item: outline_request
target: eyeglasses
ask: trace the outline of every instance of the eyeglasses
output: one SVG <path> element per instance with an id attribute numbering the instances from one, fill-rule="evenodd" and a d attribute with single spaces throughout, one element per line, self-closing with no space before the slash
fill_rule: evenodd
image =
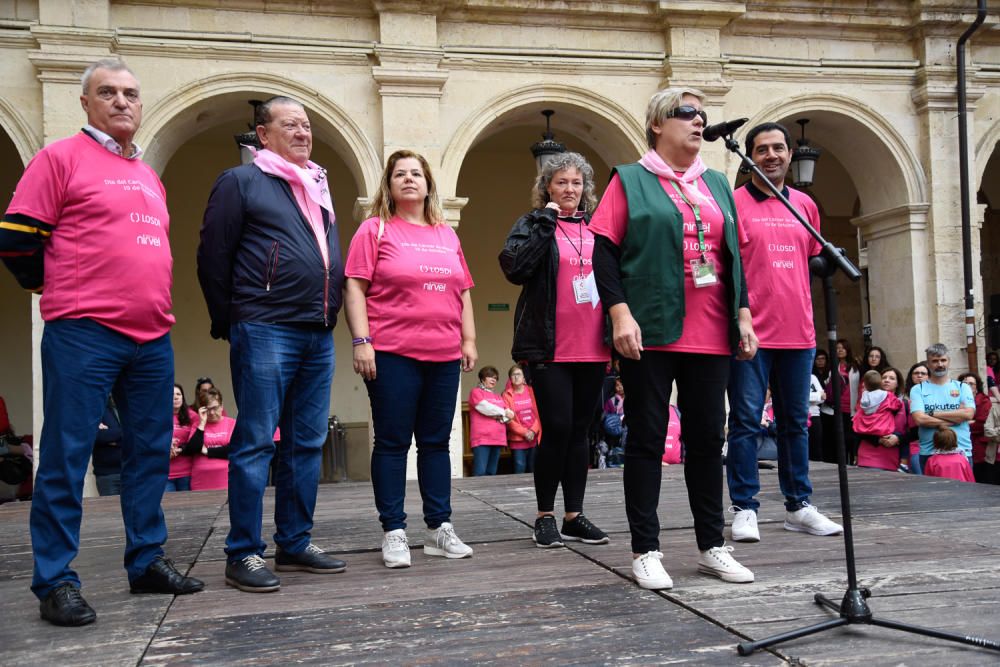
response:
<path id="1" fill-rule="evenodd" d="M 678 118 L 686 121 L 690 121 L 697 117 L 701 117 L 703 124 L 707 124 L 707 113 L 703 110 L 701 110 L 689 105 L 682 105 L 672 110 L 666 114 L 665 118 Z"/>

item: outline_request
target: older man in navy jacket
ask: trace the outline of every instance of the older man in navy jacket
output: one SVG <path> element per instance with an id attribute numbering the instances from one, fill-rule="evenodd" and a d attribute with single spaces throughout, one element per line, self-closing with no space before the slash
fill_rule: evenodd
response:
<path id="1" fill-rule="evenodd" d="M 225 171 L 215 183 L 206 209 L 198 254 L 198 275 L 210 313 L 212 337 L 229 339 L 233 387 L 239 412 L 230 450 L 229 489 L 230 530 L 226 543 L 226 583 L 248 593 L 277 591 L 281 582 L 263 561 L 262 500 L 274 447 L 272 437 L 277 426 L 281 429 L 276 477 L 275 534 L 275 568 L 324 574 L 344 571 L 346 563 L 328 555 L 310 541 L 334 366 L 333 328 L 341 302 L 343 268 L 332 203 L 324 169 L 310 161 L 312 138 L 310 123 L 302 104 L 288 97 L 274 97 L 257 108 L 256 132 L 262 146 L 253 163 Z"/>

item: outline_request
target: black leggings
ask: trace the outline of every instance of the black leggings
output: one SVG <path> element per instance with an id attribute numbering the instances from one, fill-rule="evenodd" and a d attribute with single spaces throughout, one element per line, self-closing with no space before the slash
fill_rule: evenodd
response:
<path id="1" fill-rule="evenodd" d="M 722 448 L 724 441 L 725 398 L 731 359 L 727 356 L 645 350 L 639 362 L 623 358 L 620 365 L 626 396 L 624 409 L 629 435 L 625 450 L 624 487 L 627 515 L 630 527 L 632 551 L 639 554 L 659 550 L 660 523 L 657 511 L 661 484 L 661 462 L 669 416 L 669 402 L 673 381 L 677 382 L 679 407 L 681 414 L 681 437 L 685 447 L 684 475 L 699 551 L 724 545 L 723 486 Z"/>
<path id="2" fill-rule="evenodd" d="M 582 512 L 583 502 L 589 465 L 588 429 L 595 415 L 604 375 L 605 362 L 536 362 L 529 365 L 531 380 L 537 403 L 542 430 L 542 436 L 536 451 L 534 478 L 538 512 L 553 512 L 556 492 L 561 482 L 565 513 Z"/>

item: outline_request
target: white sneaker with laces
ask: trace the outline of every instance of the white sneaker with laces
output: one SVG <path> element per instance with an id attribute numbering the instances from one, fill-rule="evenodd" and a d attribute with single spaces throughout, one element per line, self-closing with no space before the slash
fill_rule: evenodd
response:
<path id="1" fill-rule="evenodd" d="M 754 574 L 747 568 L 735 560 L 732 556 L 733 546 L 720 546 L 699 553 L 698 564 L 699 572 L 714 576 L 731 583 L 750 583 L 754 581 Z"/>
<path id="2" fill-rule="evenodd" d="M 636 582 L 643 588 L 653 590 L 670 589 L 673 585 L 672 580 L 663 567 L 661 563 L 663 556 L 662 552 L 656 551 L 649 551 L 632 560 L 632 569 Z"/>
<path id="3" fill-rule="evenodd" d="M 411 560 L 407 537 L 404 529 L 397 529 L 383 533 L 384 537 L 382 545 L 382 551 L 383 561 L 386 567 L 393 568 L 406 568 L 411 566 Z"/>
<path id="4" fill-rule="evenodd" d="M 438 529 L 429 529 L 424 545 L 424 552 L 428 555 L 457 559 L 473 556 L 473 549 L 461 541 L 455 533 L 453 525 L 448 522 L 443 522 Z"/>
<path id="5" fill-rule="evenodd" d="M 793 512 L 787 512 L 783 527 L 787 530 L 797 532 L 805 532 L 812 535 L 825 536 L 840 535 L 843 531 L 842 526 L 832 521 L 819 512 L 817 508 L 809 504 L 805 504 L 801 509 Z"/>
<path id="6" fill-rule="evenodd" d="M 734 513 L 734 516 L 731 528 L 732 539 L 737 542 L 760 542 L 760 537 L 757 520 L 757 514 L 754 510 L 744 509 L 734 506 L 729 508 L 729 511 Z"/>

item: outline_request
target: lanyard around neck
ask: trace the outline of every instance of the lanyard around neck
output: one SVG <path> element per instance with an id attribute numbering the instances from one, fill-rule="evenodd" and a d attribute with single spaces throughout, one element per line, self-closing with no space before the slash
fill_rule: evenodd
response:
<path id="1" fill-rule="evenodd" d="M 571 239 L 568 232 L 560 223 L 559 219 L 557 217 L 557 226 L 563 233 L 566 240 L 577 254 L 580 260 L 579 265 L 579 269 L 580 275 L 583 275 L 583 249 L 584 245 L 583 224 L 582 220 L 579 223 L 579 240 L 580 244 L 578 249 Z"/>
<path id="2" fill-rule="evenodd" d="M 699 244 L 699 250 L 702 260 L 706 262 L 705 254 L 707 250 L 704 234 L 704 226 L 700 214 L 700 205 L 690 202 L 674 180 L 669 181 L 679 196 L 691 209 L 695 219 L 697 233 Z"/>

